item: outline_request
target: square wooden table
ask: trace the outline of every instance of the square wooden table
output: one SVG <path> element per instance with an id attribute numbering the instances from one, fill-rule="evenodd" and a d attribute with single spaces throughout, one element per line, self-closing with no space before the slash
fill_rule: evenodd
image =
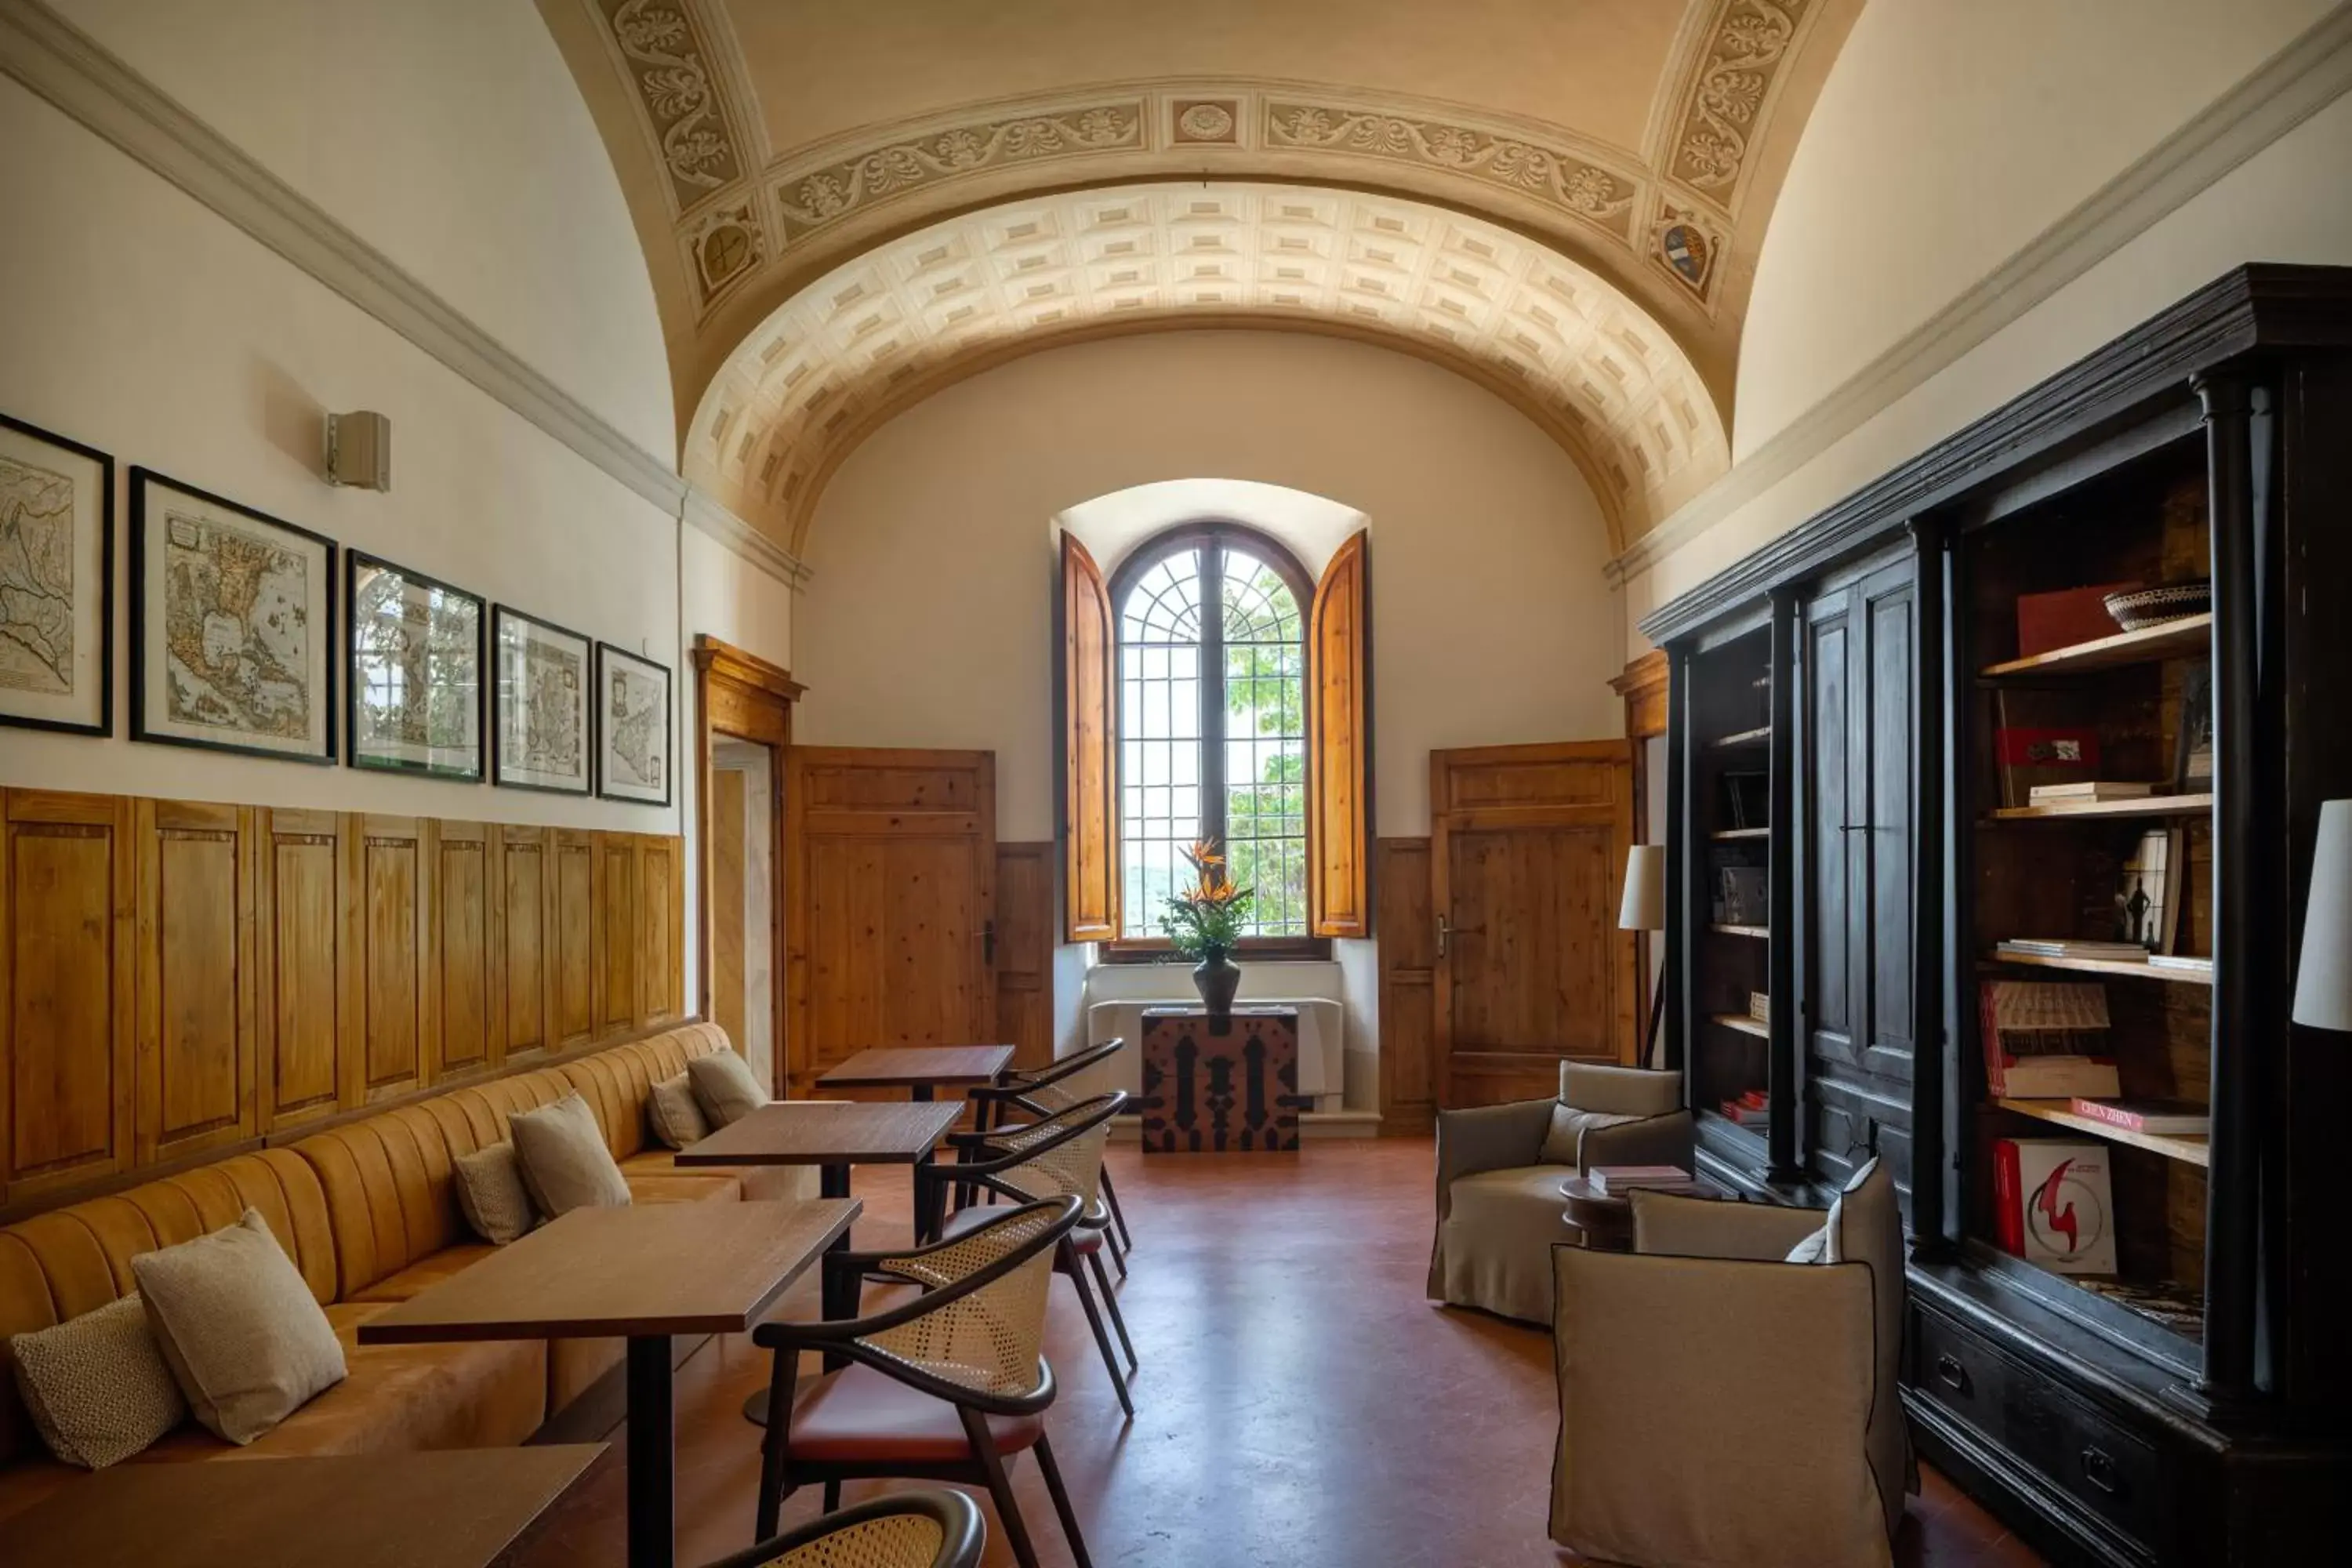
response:
<path id="1" fill-rule="evenodd" d="M 615 1336 L 626 1338 L 628 1561 L 632 1568 L 669 1568 L 674 1560 L 674 1421 L 670 1338 L 677 1334 L 745 1333 L 794 1279 L 848 1230 L 863 1205 L 852 1199 L 802 1203 L 703 1202 L 576 1209 L 359 1325 L 362 1343 L 408 1343 Z"/>
<path id="2" fill-rule="evenodd" d="M 12 1563 L 72 1565 L 78 1568 L 305 1568 L 329 1562 L 340 1568 L 483 1568 L 512 1547 L 604 1450 L 602 1444 L 461 1451 L 410 1452 L 193 1463 L 125 1464 L 80 1479 L 41 1504 L 0 1526 L 0 1554 Z"/>
<path id="3" fill-rule="evenodd" d="M 908 1089 L 914 1101 L 932 1100 L 936 1086 L 963 1088 L 993 1084 L 1016 1052 L 1011 1044 L 940 1047 L 877 1047 L 862 1050 L 824 1074 L 816 1081 L 820 1089 L 865 1088 Z"/>
<path id="4" fill-rule="evenodd" d="M 862 1163 L 921 1165 L 929 1162 L 939 1142 L 963 1110 L 960 1102 L 778 1101 L 755 1110 L 676 1154 L 678 1167 L 757 1165 L 816 1165 L 820 1171 L 820 1195 L 831 1199 L 849 1196 L 851 1166 Z M 823 1279 L 824 1317 L 833 1319 L 855 1316 L 857 1306 L 857 1282 L 829 1269 Z M 935 1234 L 936 1223 L 929 1224 L 918 1209 L 918 1235 Z M 850 1241 L 845 1230 L 834 1247 L 845 1251 Z"/>

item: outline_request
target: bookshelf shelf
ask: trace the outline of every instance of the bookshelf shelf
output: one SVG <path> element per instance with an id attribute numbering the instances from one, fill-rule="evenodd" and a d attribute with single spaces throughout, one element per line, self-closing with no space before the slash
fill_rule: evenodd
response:
<path id="1" fill-rule="evenodd" d="M 1709 835 L 1710 840 L 1721 842 L 1746 841 L 1760 841 L 1769 837 L 1769 829 L 1765 827 L 1746 827 L 1714 831 Z"/>
<path id="2" fill-rule="evenodd" d="M 2141 962 L 2005 954 L 1997 952 L 1988 954 L 1983 962 L 1989 966 L 2015 965 L 2057 969 L 2208 986 L 2213 984 L 2211 967 L 2193 970 L 2173 969 Z"/>
<path id="3" fill-rule="evenodd" d="M 2214 804 L 2211 793 L 2200 794 L 2140 797 L 2122 800 L 2069 802 L 2034 806 L 1999 808 L 1988 820 L 2007 821 L 2209 816 Z"/>
<path id="4" fill-rule="evenodd" d="M 1715 933 L 1742 938 L 1769 939 L 1770 930 L 1766 926 L 1715 923 L 1706 928 Z"/>
<path id="5" fill-rule="evenodd" d="M 2135 1132 L 2073 1113 L 2067 1100 L 2000 1098 L 1995 1102 L 2000 1108 L 2075 1131 L 2155 1152 L 2168 1158 L 2203 1168 L 2209 1165 L 2209 1142 L 2208 1138 Z"/>
<path id="6" fill-rule="evenodd" d="M 1724 1013 L 1709 1015 L 1709 1023 L 1755 1037 L 1769 1039 L 1769 1031 L 1766 1025 L 1746 1015 Z"/>
<path id="7" fill-rule="evenodd" d="M 1709 748 L 1717 750 L 1727 750 L 1768 744 L 1773 732 L 1769 724 L 1719 737 L 1708 742 Z"/>
<path id="8" fill-rule="evenodd" d="M 2202 654 L 2210 645 L 2212 615 L 2209 612 L 1990 666 L 1979 672 L 1985 678 L 2084 672 Z"/>

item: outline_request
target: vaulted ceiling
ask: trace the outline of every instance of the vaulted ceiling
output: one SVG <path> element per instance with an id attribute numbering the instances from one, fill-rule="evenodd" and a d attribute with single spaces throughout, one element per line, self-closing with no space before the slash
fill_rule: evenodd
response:
<path id="1" fill-rule="evenodd" d="M 646 249 L 670 350 L 685 468 L 756 524 L 796 546 L 829 472 L 879 422 L 959 375 L 1050 341 L 1171 325 L 1285 324 L 1365 336 L 1437 359 L 1503 392 L 1562 442 L 1591 479 L 1623 543 L 1722 469 L 1740 322 L 1765 223 L 1801 126 L 1860 0 L 538 0 L 606 139 Z"/>

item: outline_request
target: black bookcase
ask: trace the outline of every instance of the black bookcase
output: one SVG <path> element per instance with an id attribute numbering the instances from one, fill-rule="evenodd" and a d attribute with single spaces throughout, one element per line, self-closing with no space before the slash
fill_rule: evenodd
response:
<path id="1" fill-rule="evenodd" d="M 2352 1096 L 2352 1040 L 2293 1026 L 2286 1015 L 2320 801 L 2352 792 L 2352 270 L 2251 265 L 2231 273 L 1891 472 L 1652 616 L 1642 628 L 1670 655 L 1669 1024 L 1699 1117 L 1702 1168 L 1755 1198 L 1821 1203 L 1867 1156 L 1885 1157 L 1903 1191 L 1912 1238 L 1905 1398 L 1921 1451 L 2059 1561 L 2115 1565 L 2279 1563 L 2328 1560 L 2331 1506 L 2352 1473 L 2352 1216 L 2340 1124 Z M 1988 980 L 2099 985 L 2123 1094 L 2191 1100 L 2210 1114 L 2209 1137 L 2123 1134 L 2074 1118 L 2064 1100 L 1991 1092 L 1979 1018 Z M 2003 1139 L 2078 1139 L 2111 1169 L 2112 1275 L 2062 1273 L 2003 1247 L 1995 1166 Z M 1761 959 L 1736 957 L 1712 918 L 1727 728 L 1760 672 L 1769 910 Z M 2096 626 L 2053 648 L 2020 649 L 2021 595 L 2209 578 L 2210 610 L 2133 632 Z M 2145 797 L 2036 806 L 2025 796 L 2017 737 L 2046 723 L 2097 741 L 2101 777 L 2147 783 Z M 1999 951 L 2013 937 L 2116 940 L 2120 929 L 2169 949 L 2168 965 Z M 1763 1139 L 1711 1117 L 1734 1065 L 1768 1081 L 1774 1111 Z M 1764 975 L 1769 1022 L 1738 1047 L 1716 1038 L 1726 997 L 1749 972 Z M 2169 867 L 2160 939 L 2143 898 L 2148 864 Z"/>

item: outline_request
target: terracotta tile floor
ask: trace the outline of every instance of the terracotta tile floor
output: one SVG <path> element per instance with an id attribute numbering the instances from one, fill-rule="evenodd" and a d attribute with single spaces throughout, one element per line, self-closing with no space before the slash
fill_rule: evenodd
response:
<path id="1" fill-rule="evenodd" d="M 1067 1284 L 1056 1282 L 1047 1353 L 1063 1384 L 1049 1426 L 1097 1564 L 1425 1565 L 1430 1568 L 1573 1563 L 1546 1540 L 1547 1486 L 1557 1415 L 1548 1337 L 1538 1331 L 1424 1301 L 1433 1151 L 1427 1141 L 1318 1141 L 1300 1155 L 1157 1156 L 1115 1148 L 1111 1163 L 1139 1245 L 1120 1300 L 1142 1358 L 1133 1424 L 1126 1424 Z M 745 1394 L 766 1381 L 766 1363 L 746 1341 L 713 1341 L 679 1371 L 679 1563 L 697 1564 L 749 1543 L 758 1468 L 756 1432 L 739 1414 Z M 1897 1545 L 1901 1568 L 2012 1568 L 2042 1562 L 1986 1512 L 1931 1472 Z M 622 1473 L 610 1457 L 553 1518 L 527 1561 L 533 1564 L 622 1564 Z M 908 1235 L 907 1173 L 859 1172 L 860 1246 L 893 1246 Z M 1014 1462 L 1015 1490 L 1046 1563 L 1070 1561 L 1033 1464 Z M 786 1503 L 788 1525 L 817 1512 L 820 1490 L 810 1487 Z M 795 1288 L 781 1315 L 816 1315 L 812 1279 Z M 1013 1562 L 991 1520 L 990 1565 Z"/>

